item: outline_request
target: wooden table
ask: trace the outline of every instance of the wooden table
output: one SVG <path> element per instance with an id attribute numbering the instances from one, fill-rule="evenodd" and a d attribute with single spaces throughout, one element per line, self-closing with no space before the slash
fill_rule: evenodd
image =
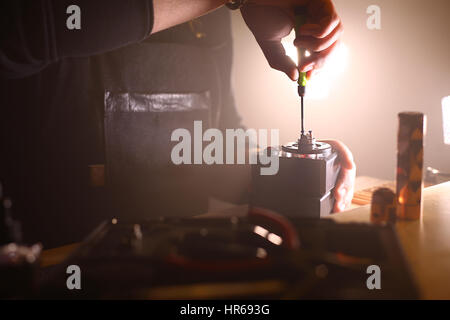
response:
<path id="1" fill-rule="evenodd" d="M 407 221 L 397 222 L 396 227 L 400 241 L 420 291 L 423 299 L 450 299 L 450 181 L 442 184 L 427 188 L 424 191 L 423 213 L 420 221 Z M 330 218 L 338 222 L 358 222 L 369 223 L 370 219 L 370 206 L 367 205 L 350 211 L 331 216 Z"/>

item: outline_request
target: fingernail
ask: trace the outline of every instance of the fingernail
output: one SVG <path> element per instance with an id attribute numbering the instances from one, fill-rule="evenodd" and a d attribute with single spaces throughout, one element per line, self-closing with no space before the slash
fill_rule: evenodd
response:
<path id="1" fill-rule="evenodd" d="M 292 72 L 291 78 L 293 81 L 297 81 L 299 77 L 299 71 L 296 69 L 294 69 L 293 74 Z"/>
<path id="2" fill-rule="evenodd" d="M 308 72 L 312 70 L 314 66 L 314 65 L 315 64 L 311 63 L 305 66 L 301 69 L 301 72 Z"/>

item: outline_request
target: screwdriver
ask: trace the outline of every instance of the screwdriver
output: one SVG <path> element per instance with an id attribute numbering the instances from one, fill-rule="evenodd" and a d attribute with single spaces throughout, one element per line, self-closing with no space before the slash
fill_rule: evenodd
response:
<path id="1" fill-rule="evenodd" d="M 298 93 L 300 97 L 301 101 L 301 135 L 303 136 L 305 131 L 304 128 L 304 98 L 306 89 L 307 81 L 307 72 L 300 72 L 298 80 Z M 306 7 L 296 7 L 294 11 L 295 15 L 295 27 L 296 37 L 297 39 L 300 35 L 299 31 L 301 26 L 306 23 Z M 301 61 L 305 56 L 306 49 L 297 46 L 298 58 L 298 64 L 299 66 Z"/>

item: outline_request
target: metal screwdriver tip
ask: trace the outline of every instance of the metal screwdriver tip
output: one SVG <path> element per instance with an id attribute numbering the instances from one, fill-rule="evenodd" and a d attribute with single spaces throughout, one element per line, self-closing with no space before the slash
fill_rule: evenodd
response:
<path id="1" fill-rule="evenodd" d="M 303 96 L 299 96 L 301 97 L 301 135 L 303 136 L 305 131 L 304 130 L 304 101 Z"/>

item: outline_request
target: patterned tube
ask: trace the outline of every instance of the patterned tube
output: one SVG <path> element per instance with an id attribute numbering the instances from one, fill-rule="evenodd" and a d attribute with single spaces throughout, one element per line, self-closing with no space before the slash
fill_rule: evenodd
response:
<path id="1" fill-rule="evenodd" d="M 420 219 L 422 204 L 423 174 L 424 140 L 424 134 L 426 118 L 423 113 L 413 112 L 403 112 L 398 114 L 399 120 L 397 158 L 397 176 L 396 181 L 397 203 L 397 216 L 399 219 L 412 220 Z"/>
<path id="2" fill-rule="evenodd" d="M 390 189 L 386 188 L 379 188 L 375 190 L 372 196 L 371 209 L 371 222 L 374 224 L 395 223 L 396 219 L 396 196 L 394 192 Z"/>

